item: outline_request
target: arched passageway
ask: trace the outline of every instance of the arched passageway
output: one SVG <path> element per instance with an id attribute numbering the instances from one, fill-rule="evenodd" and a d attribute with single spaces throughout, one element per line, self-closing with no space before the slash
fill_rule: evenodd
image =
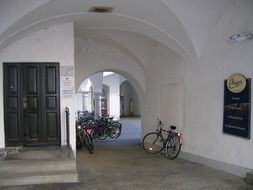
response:
<path id="1" fill-rule="evenodd" d="M 94 117 L 112 117 L 116 120 L 119 120 L 122 125 L 121 135 L 116 140 L 125 140 L 132 141 L 134 140 L 140 143 L 141 139 L 141 116 L 140 109 L 139 98 L 137 94 L 131 84 L 123 76 L 116 73 L 106 71 L 108 72 L 99 72 L 92 75 L 88 78 L 83 81 L 79 87 L 76 96 L 77 108 L 78 112 L 85 112 L 94 113 Z"/>

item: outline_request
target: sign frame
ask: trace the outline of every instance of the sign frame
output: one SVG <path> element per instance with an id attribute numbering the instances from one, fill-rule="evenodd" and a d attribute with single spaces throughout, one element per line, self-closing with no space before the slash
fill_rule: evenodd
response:
<path id="1" fill-rule="evenodd" d="M 251 105 L 251 79 L 249 78 L 245 78 L 241 73 L 237 73 L 232 75 L 226 80 L 224 80 L 224 95 L 223 128 L 223 133 L 232 135 L 248 139 L 250 139 L 250 133 Z"/>

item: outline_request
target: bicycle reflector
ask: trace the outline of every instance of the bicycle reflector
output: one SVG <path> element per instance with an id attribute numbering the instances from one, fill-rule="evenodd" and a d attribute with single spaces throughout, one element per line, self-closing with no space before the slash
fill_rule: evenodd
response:
<path id="1" fill-rule="evenodd" d="M 178 136 L 180 140 L 180 144 L 183 144 L 182 133 L 177 133 L 177 137 Z"/>
<path id="2" fill-rule="evenodd" d="M 90 136 L 92 132 L 92 129 L 90 128 L 85 128 L 85 130 Z"/>

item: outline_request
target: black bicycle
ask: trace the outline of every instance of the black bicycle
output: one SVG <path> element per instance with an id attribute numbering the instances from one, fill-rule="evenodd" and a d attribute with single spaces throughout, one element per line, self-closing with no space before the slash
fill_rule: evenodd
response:
<path id="1" fill-rule="evenodd" d="M 158 121 L 158 128 L 155 132 L 151 132 L 145 135 L 142 142 L 143 147 L 148 153 L 155 154 L 159 153 L 164 150 L 165 150 L 165 154 L 167 158 L 172 160 L 176 158 L 179 154 L 181 149 L 182 143 L 181 134 L 176 132 L 175 133 L 176 126 L 170 126 L 170 130 L 165 130 L 164 131 L 162 122 L 159 118 Z M 167 132 L 167 137 L 165 138 L 163 134 Z"/>

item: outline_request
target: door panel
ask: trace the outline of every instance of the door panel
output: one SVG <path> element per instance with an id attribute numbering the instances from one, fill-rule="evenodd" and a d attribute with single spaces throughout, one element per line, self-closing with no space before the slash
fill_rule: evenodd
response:
<path id="1" fill-rule="evenodd" d="M 46 109 L 49 110 L 56 110 L 57 108 L 57 98 L 53 96 L 48 96 L 46 99 L 46 103 L 47 101 L 46 106 L 47 106 Z"/>
<path id="2" fill-rule="evenodd" d="M 28 129 L 28 134 L 29 140 L 37 140 L 39 136 L 38 135 L 39 128 L 38 125 L 38 115 L 36 114 L 31 113 L 29 114 L 28 115 L 27 121 L 28 119 L 27 127 L 29 130 Z"/>
<path id="3" fill-rule="evenodd" d="M 5 126 L 5 132 L 6 146 L 27 145 L 60 145 L 60 102 L 59 70 L 59 63 L 4 63 L 4 94 Z"/>
<path id="4" fill-rule="evenodd" d="M 34 111 L 38 110 L 38 99 L 37 101 L 38 97 L 30 96 L 31 97 L 27 97 L 27 100 L 28 104 L 27 105 L 29 110 L 33 110 Z"/>
<path id="5" fill-rule="evenodd" d="M 18 93 L 18 83 L 20 74 L 19 71 L 19 66 L 17 65 L 12 65 L 14 66 L 9 66 L 6 78 L 7 80 L 8 92 L 6 93 L 10 94 L 14 94 L 17 95 Z"/>
<path id="6" fill-rule="evenodd" d="M 39 73 L 39 67 L 37 66 L 24 65 L 25 69 L 24 82 L 27 83 L 27 93 L 32 94 L 36 94 L 40 93 L 38 91 L 38 82 L 39 78 L 38 73 L 39 75 L 38 71 Z"/>
<path id="7" fill-rule="evenodd" d="M 43 112 L 45 112 L 45 128 L 44 135 L 45 141 L 53 143 L 60 143 L 59 138 L 60 140 L 60 128 L 57 126 L 60 126 L 60 113 L 59 109 L 60 105 L 60 99 L 59 72 L 59 65 L 57 64 L 45 64 L 42 69 L 43 77 L 42 75 L 43 80 L 41 81 L 45 81 L 43 85 L 44 95 L 43 100 L 45 103 L 43 106 Z"/>
<path id="8" fill-rule="evenodd" d="M 6 146 L 19 145 L 21 144 L 22 140 L 21 114 L 20 109 L 20 99 L 21 95 L 20 91 L 20 87 L 18 84 L 21 78 L 20 71 L 20 65 L 18 64 L 4 64 L 4 112 L 5 128 L 5 132 Z"/>
<path id="9" fill-rule="evenodd" d="M 9 113 L 7 117 L 8 117 L 9 121 L 8 119 L 9 127 L 10 129 L 8 134 L 10 139 L 16 141 L 14 140 L 18 140 L 19 138 L 19 132 L 18 119 L 18 115 L 15 113 Z"/>
<path id="10" fill-rule="evenodd" d="M 57 125 L 57 117 L 56 113 L 47 113 L 47 120 L 46 118 L 47 124 L 47 133 L 48 131 L 47 135 L 48 139 L 53 140 L 57 139 L 57 134 L 58 132 L 56 127 Z"/>
<path id="11" fill-rule="evenodd" d="M 57 86 L 56 82 L 57 78 L 56 71 L 57 70 L 56 66 L 46 66 L 45 69 L 45 73 L 46 85 L 45 83 L 46 94 L 56 94 L 57 92 Z"/>
<path id="12" fill-rule="evenodd" d="M 23 76 L 22 85 L 23 114 L 24 126 L 23 124 L 24 132 L 24 144 L 27 145 L 31 145 L 38 144 L 42 142 L 42 137 L 41 114 L 41 103 L 40 98 L 41 94 L 40 83 L 40 64 L 23 64 L 22 66 Z"/>
<path id="13" fill-rule="evenodd" d="M 8 108 L 11 110 L 17 110 L 18 108 L 18 97 L 10 97 L 6 98 L 9 100 L 7 100 Z"/>

